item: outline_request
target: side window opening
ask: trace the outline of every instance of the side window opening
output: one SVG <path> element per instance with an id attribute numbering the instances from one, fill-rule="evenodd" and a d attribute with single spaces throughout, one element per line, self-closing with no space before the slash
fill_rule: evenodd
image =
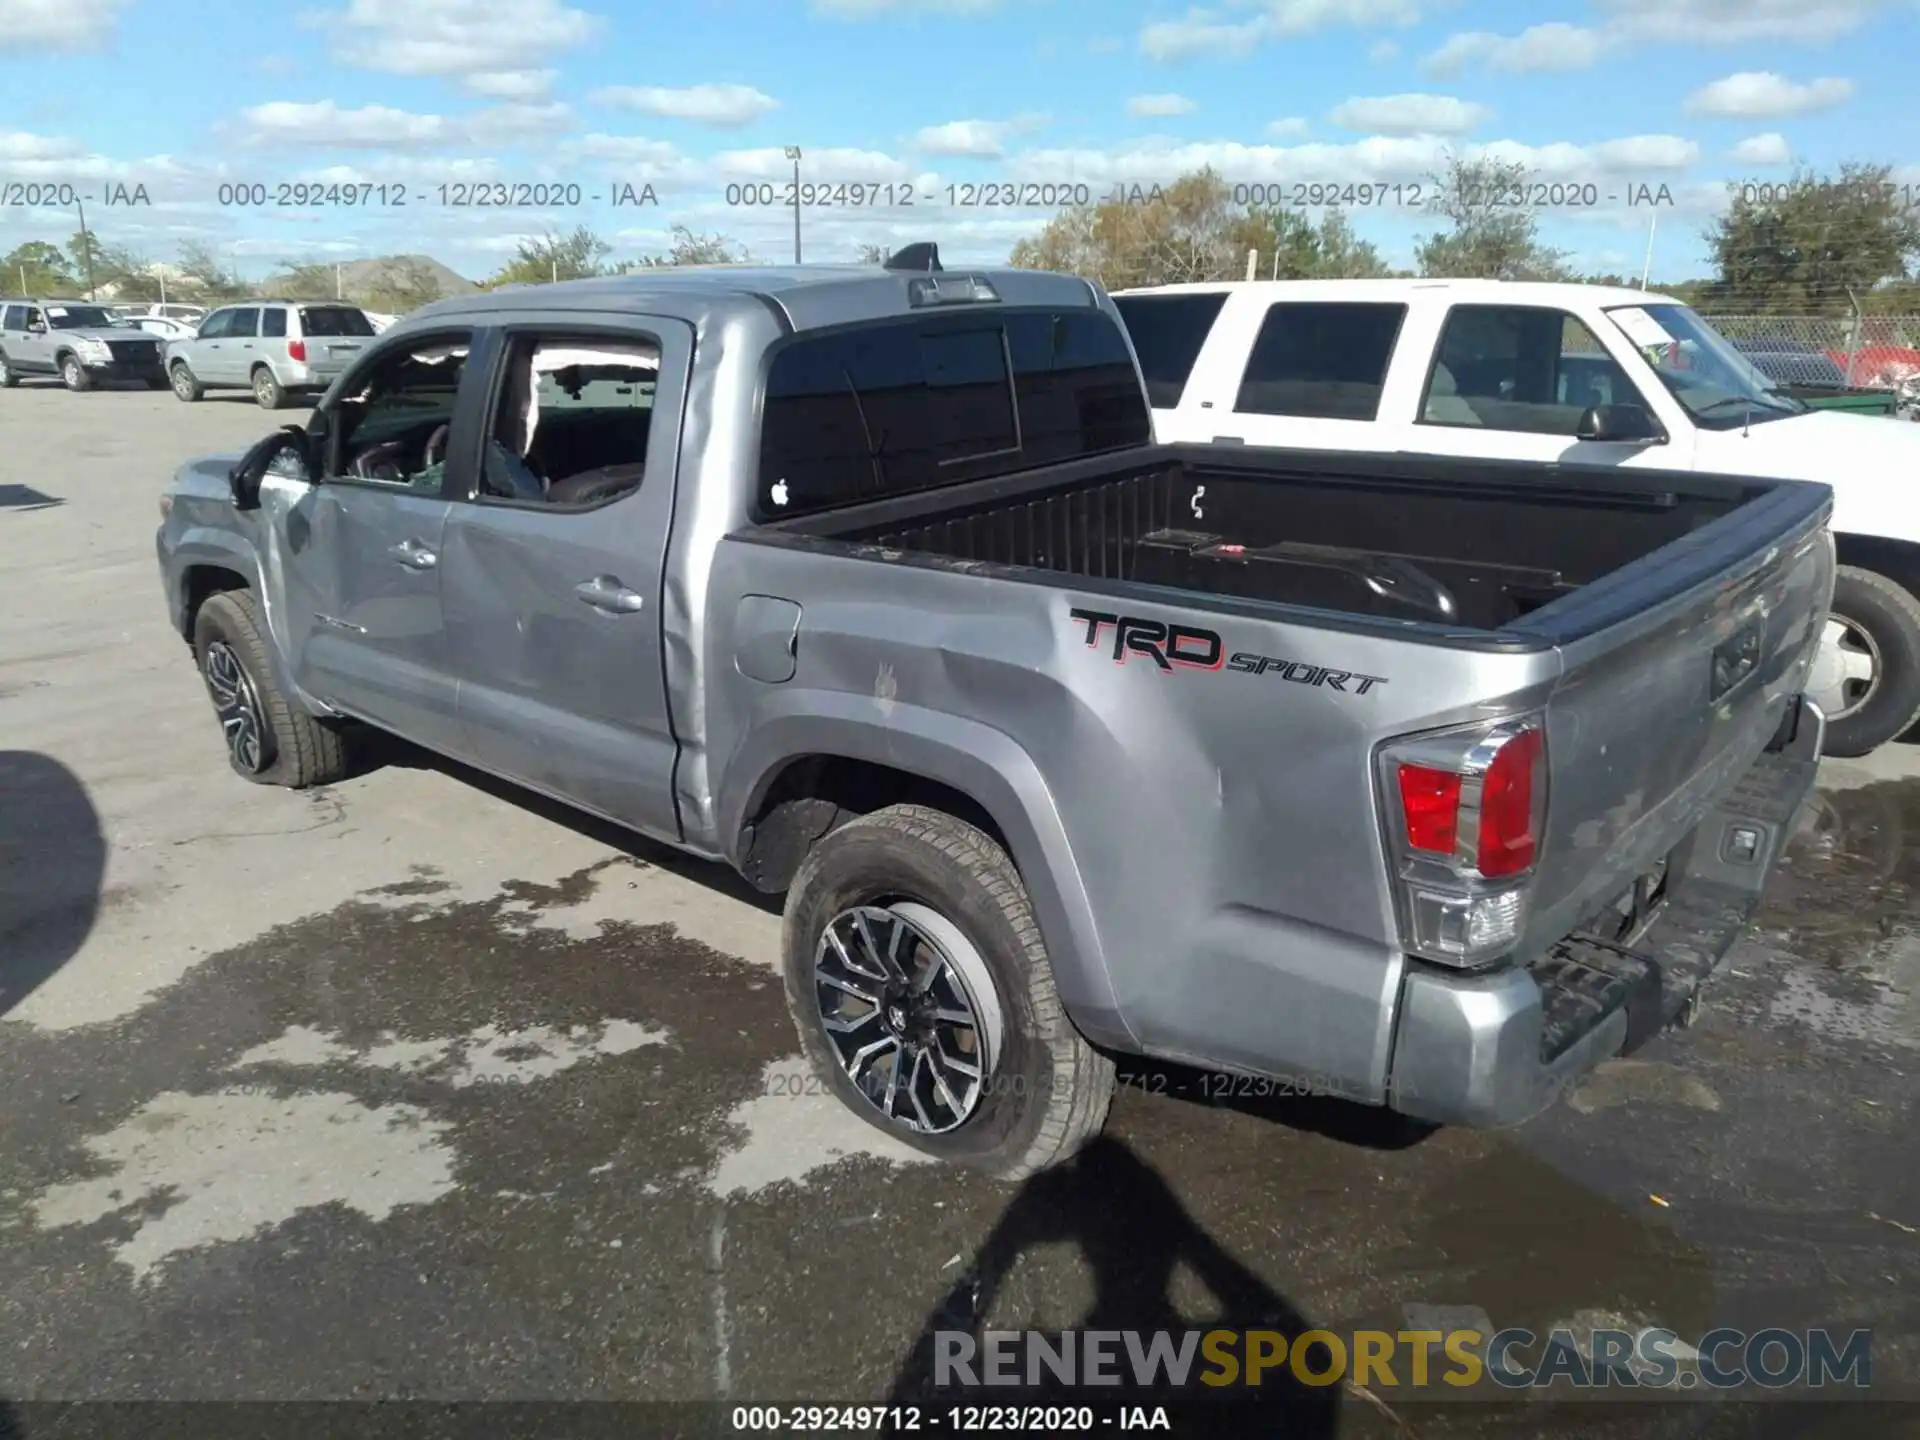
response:
<path id="1" fill-rule="evenodd" d="M 636 490 L 644 477 L 660 368 L 659 345 L 638 337 L 620 340 L 547 336 L 517 339 L 508 358 L 483 457 L 479 498 L 566 505 L 601 504 Z"/>
<path id="2" fill-rule="evenodd" d="M 1407 309 L 1403 304 L 1321 302 L 1296 303 L 1280 302 L 1270 307 L 1252 348 L 1233 408 L 1239 413 L 1370 422 L 1376 419 L 1388 368 Z"/>
<path id="3" fill-rule="evenodd" d="M 419 340 L 379 359 L 357 388 L 334 407 L 335 473 L 436 494 L 440 489 L 455 400 L 468 355 L 469 334 Z"/>
<path id="4" fill-rule="evenodd" d="M 1181 295 L 1143 296 L 1116 296 L 1113 300 L 1123 319 L 1137 355 L 1151 406 L 1157 409 L 1177 408 L 1202 348 L 1226 300 L 1226 292 Z"/>
<path id="5" fill-rule="evenodd" d="M 1482 428 L 1574 438 L 1586 409 L 1639 402 L 1639 394 L 1587 325 L 1569 313 L 1543 308 L 1456 305 L 1447 317 L 1419 417 L 1424 424 Z"/>
<path id="6" fill-rule="evenodd" d="M 275 307 L 263 310 L 260 334 L 264 337 L 284 337 L 287 333 L 287 310 Z"/>

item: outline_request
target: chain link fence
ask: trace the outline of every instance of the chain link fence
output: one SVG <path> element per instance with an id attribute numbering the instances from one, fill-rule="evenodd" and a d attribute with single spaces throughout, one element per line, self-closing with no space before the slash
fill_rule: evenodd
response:
<path id="1" fill-rule="evenodd" d="M 1854 316 L 1733 315 L 1708 313 L 1704 318 L 1744 352 L 1768 357 L 1763 369 L 1778 370 L 1800 384 L 1841 383 L 1862 388 L 1893 389 L 1920 373 L 1920 315 Z"/>

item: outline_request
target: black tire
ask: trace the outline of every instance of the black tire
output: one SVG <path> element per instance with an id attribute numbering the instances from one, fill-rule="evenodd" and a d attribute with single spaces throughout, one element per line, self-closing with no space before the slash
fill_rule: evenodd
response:
<path id="1" fill-rule="evenodd" d="M 174 363 L 169 370 L 169 386 L 178 399 L 185 403 L 197 402 L 203 398 L 204 388 L 193 374 L 186 362 L 182 360 Z"/>
<path id="2" fill-rule="evenodd" d="M 94 388 L 94 378 L 73 354 L 60 356 L 58 363 L 62 380 L 68 390 L 78 393 L 88 391 Z"/>
<path id="3" fill-rule="evenodd" d="M 901 804 L 860 817 L 828 833 L 811 849 L 789 888 L 782 929 L 785 991 L 805 1055 L 817 1076 L 856 1114 L 885 1133 L 934 1157 L 968 1165 L 1005 1180 L 1017 1180 L 1065 1161 L 1101 1131 L 1115 1085 L 1113 1064 L 1075 1031 L 1059 998 L 1048 957 L 1019 875 L 1005 851 L 978 828 L 935 809 Z M 905 901 L 924 906 L 972 947 L 972 959 L 984 964 L 1000 1019 L 998 1048 L 969 1116 L 942 1133 L 919 1133 L 890 1118 L 850 1078 L 828 1037 L 814 967 L 830 921 L 855 906 L 888 906 Z"/>
<path id="4" fill-rule="evenodd" d="M 251 385 L 256 402 L 261 409 L 276 410 L 284 408 L 288 402 L 288 393 L 268 366 L 256 366 L 251 378 Z"/>
<path id="5" fill-rule="evenodd" d="M 1823 754 L 1847 758 L 1865 756 L 1920 723 L 1920 601 L 1898 583 L 1874 571 L 1843 565 L 1837 570 L 1831 615 L 1864 632 L 1877 662 L 1873 682 L 1856 710 L 1828 718 Z"/>
<path id="6" fill-rule="evenodd" d="M 255 596 L 244 589 L 213 594 L 200 608 L 194 620 L 193 649 L 226 738 L 230 765 L 236 772 L 252 782 L 297 789 L 334 782 L 346 777 L 350 761 L 345 734 L 292 703 L 275 685 Z M 228 657 L 236 661 L 250 698 L 258 745 L 249 759 L 233 741 L 234 732 L 223 705 L 221 673 Z"/>
<path id="7" fill-rule="evenodd" d="M 19 376 L 8 361 L 4 353 L 0 353 L 0 389 L 7 388 L 15 388 L 19 382 Z"/>

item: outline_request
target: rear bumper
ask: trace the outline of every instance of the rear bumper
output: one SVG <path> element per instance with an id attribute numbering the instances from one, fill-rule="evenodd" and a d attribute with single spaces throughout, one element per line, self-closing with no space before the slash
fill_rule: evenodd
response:
<path id="1" fill-rule="evenodd" d="M 1790 708 L 1773 743 L 1721 805 L 1705 817 L 1670 865 L 1667 903 L 1630 947 L 1570 936 L 1532 965 L 1472 976 L 1411 964 L 1400 991 L 1387 1103 L 1403 1113 L 1434 1122 L 1490 1127 L 1518 1124 L 1548 1107 L 1570 1083 L 1606 1059 L 1632 1050 L 1688 1011 L 1703 983 L 1745 929 L 1815 780 L 1825 723 L 1818 707 L 1800 696 Z"/>

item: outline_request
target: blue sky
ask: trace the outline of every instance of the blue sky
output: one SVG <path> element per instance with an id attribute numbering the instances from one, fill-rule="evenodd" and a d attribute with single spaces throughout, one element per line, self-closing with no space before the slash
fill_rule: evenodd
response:
<path id="1" fill-rule="evenodd" d="M 278 10 L 220 0 L 0 0 L 0 202 L 0 230 L 0 250 L 76 229 L 61 187 L 96 197 L 88 218 L 102 237 L 166 260 L 183 240 L 205 241 L 257 275 L 278 264 L 424 250 L 476 279 L 494 270 L 522 236 L 588 224 L 613 241 L 619 259 L 663 249 L 672 223 L 727 235 L 762 259 L 791 256 L 791 212 L 730 203 L 727 187 L 788 178 L 782 146 L 800 145 L 805 182 L 895 187 L 805 212 L 807 259 L 852 259 L 858 245 L 935 238 L 949 258 L 992 261 L 1046 220 L 1046 210 L 947 205 L 947 186 L 1010 181 L 1090 187 L 1163 182 L 1207 162 L 1238 183 L 1378 186 L 1356 223 L 1400 264 L 1426 221 L 1402 202 L 1448 148 L 1526 160 L 1546 183 L 1543 233 L 1593 267 L 1638 272 L 1652 233 L 1656 278 L 1701 273 L 1700 231 L 1733 177 L 1764 182 L 1850 158 L 1891 163 L 1920 188 L 1912 91 L 1920 40 L 1920 0 L 1562 0 L 1548 8 L 1457 0 L 1218 0 L 1214 7 L 1058 0 L 685 0 L 641 7 L 577 0 L 299 0 Z M 407 187 L 404 208 L 222 204 L 222 186 L 321 181 Z M 562 186 L 543 208 L 485 209 L 442 203 L 466 180 Z M 609 209 L 610 184 L 651 185 L 659 204 Z M 125 208 L 102 203 L 110 184 L 143 185 L 152 204 Z M 1628 188 L 1665 186 L 1671 201 L 1628 209 Z M 906 188 L 913 208 L 886 205 Z"/>

